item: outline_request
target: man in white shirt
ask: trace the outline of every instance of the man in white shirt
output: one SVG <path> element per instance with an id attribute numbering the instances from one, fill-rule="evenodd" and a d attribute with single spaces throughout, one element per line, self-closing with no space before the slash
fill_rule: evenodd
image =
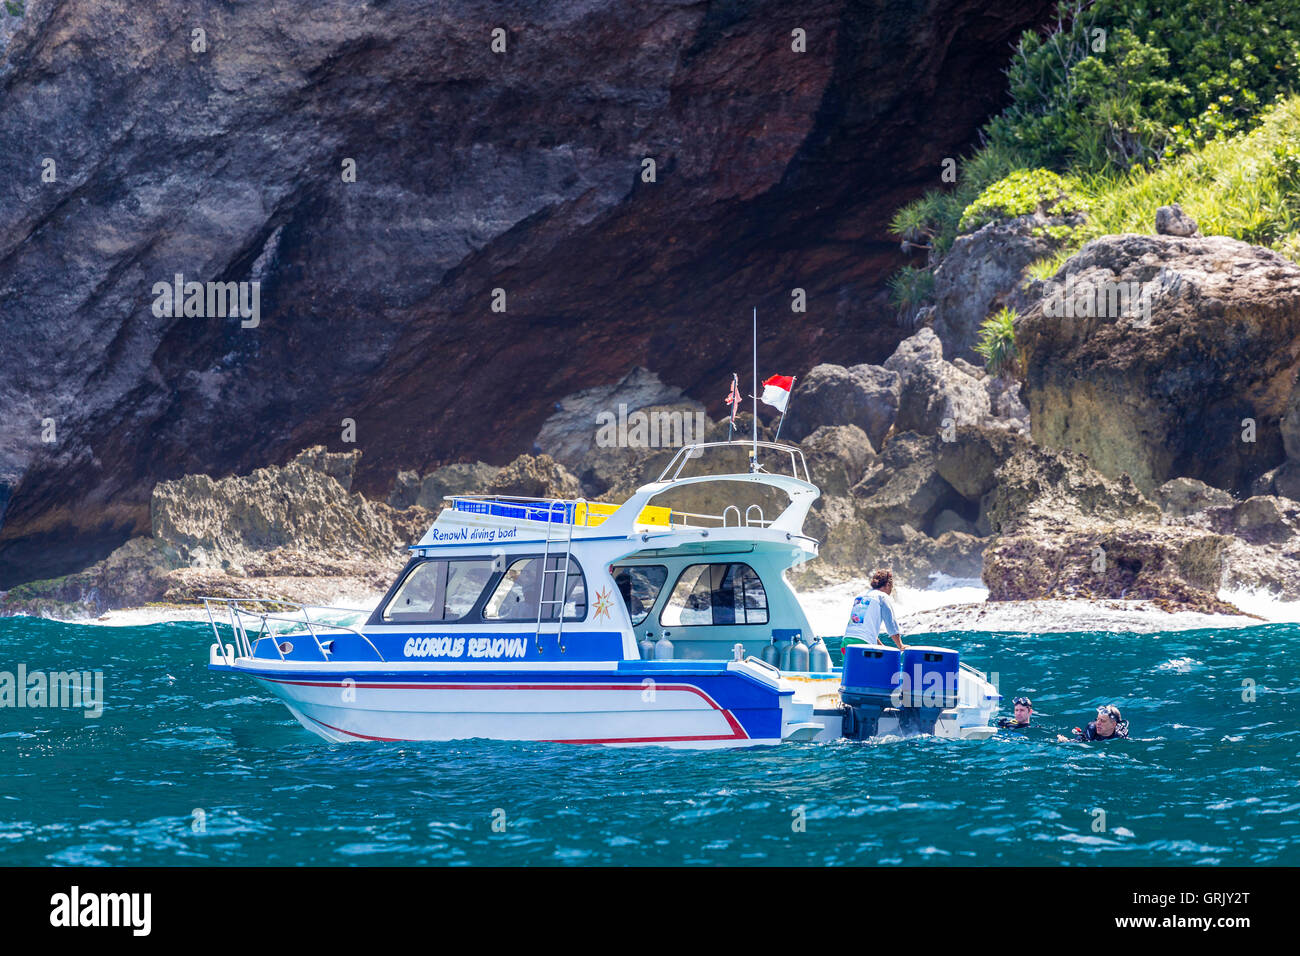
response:
<path id="1" fill-rule="evenodd" d="M 845 633 L 846 644 L 856 643 L 881 644 L 879 636 L 882 626 L 885 632 L 901 651 L 905 649 L 890 596 L 893 588 L 893 574 L 889 569 L 878 569 L 873 574 L 870 581 L 871 591 L 855 598 L 850 617 Z"/>

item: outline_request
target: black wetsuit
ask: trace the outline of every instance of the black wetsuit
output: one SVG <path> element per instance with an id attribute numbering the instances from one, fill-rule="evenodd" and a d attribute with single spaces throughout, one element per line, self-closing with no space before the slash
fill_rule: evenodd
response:
<path id="1" fill-rule="evenodd" d="M 1096 733 L 1096 721 L 1091 721 L 1083 731 L 1075 727 L 1075 739 L 1079 741 L 1106 741 L 1124 738 L 1128 737 L 1128 720 L 1122 720 L 1117 723 L 1116 729 L 1111 736 L 1102 736 Z"/>
<path id="2" fill-rule="evenodd" d="M 1031 723 L 1027 722 L 1023 723 L 1016 722 L 1014 718 L 1010 717 L 1002 717 L 998 719 L 997 724 L 1000 729 L 1021 730 L 1027 730 L 1031 729 Z"/>

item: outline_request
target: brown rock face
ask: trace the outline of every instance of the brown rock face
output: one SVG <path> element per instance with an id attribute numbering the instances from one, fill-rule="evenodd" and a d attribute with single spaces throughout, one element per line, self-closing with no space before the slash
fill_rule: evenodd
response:
<path id="1" fill-rule="evenodd" d="M 1083 220 L 1077 215 L 1066 217 L 1048 217 L 1038 212 L 987 224 L 974 232 L 958 236 L 935 273 L 933 329 L 948 347 L 949 358 L 960 358 L 983 363 L 974 349 L 981 323 L 1002 306 L 1019 307 L 1022 303 L 1019 289 L 1026 267 L 1059 248 L 1061 240 L 1053 239 L 1047 231 L 1050 226 L 1077 225 Z"/>
<path id="2" fill-rule="evenodd" d="M 0 297 L 7 320 L 0 359 L 0 585 L 86 566 L 147 526 L 152 485 L 188 474 L 239 475 L 320 442 L 342 451 L 343 419 L 353 419 L 362 459 L 356 490 L 382 497 L 397 471 L 474 458 L 501 465 L 525 450 L 557 399 L 644 366 L 697 399 L 718 404 L 734 369 L 748 368 L 749 306 L 760 307 L 764 373 L 800 374 L 820 361 L 879 362 L 901 335 L 884 300 L 883 281 L 903 260 L 886 229 L 892 211 L 937 181 L 942 158 L 961 154 L 1002 98 L 1007 44 L 1049 16 L 1051 1 L 921 0 L 915 3 L 639 2 L 537 3 L 311 0 L 232 4 L 215 0 L 157 6 L 111 0 L 28 3 L 21 27 L 0 44 Z M 258 327 L 231 318 L 154 315 L 157 282 L 261 282 Z M 791 289 L 805 289 L 809 311 L 791 313 Z M 506 52 L 492 52 L 491 30 L 507 30 Z M 792 51 L 792 29 L 806 30 L 807 52 Z M 56 179 L 41 181 L 44 158 L 55 160 Z M 56 423 L 57 440 L 42 441 L 43 420 Z M 642 181 L 645 158 L 656 161 L 655 181 Z M 493 289 L 504 290 L 505 312 L 493 312 Z"/>
<path id="3" fill-rule="evenodd" d="M 1024 391 L 1035 440 L 1046 447 L 1082 452 L 1100 472 L 1113 477 L 1125 472 L 1148 495 L 1168 479 L 1187 476 L 1236 493 L 1248 492 L 1253 479 L 1284 461 L 1282 417 L 1300 366 L 1300 267 L 1271 251 L 1222 237 L 1196 238 L 1124 235 L 1094 240 L 1068 261 L 1054 281 L 1060 297 L 1053 305 L 1050 292 L 1018 324 L 1018 338 L 1029 362 Z M 1126 287 L 1149 295 L 1149 310 L 1132 298 L 1128 309 L 1114 307 Z M 1116 295 L 1094 296 L 1092 314 L 1081 317 L 1079 307 L 1107 282 Z M 1048 314 L 1070 301 L 1075 316 Z"/>
<path id="4" fill-rule="evenodd" d="M 1053 597 L 1148 599 L 1162 602 L 1169 609 L 1187 609 L 1236 614 L 1237 610 L 1216 597 L 1231 539 L 1194 529 L 1134 524 L 1098 526 L 1078 526 L 1056 536 L 1037 533 L 1003 535 L 985 553 L 985 579 L 991 601 L 1018 600 Z"/>
<path id="5" fill-rule="evenodd" d="M 151 506 L 153 537 L 177 552 L 187 564 L 200 567 L 238 567 L 265 553 L 284 549 L 304 555 L 333 555 L 344 560 L 355 558 L 383 560 L 392 558 L 399 542 L 386 506 L 349 493 L 335 475 L 350 472 L 358 455 L 327 454 L 318 446 L 302 453 L 286 466 L 257 469 L 249 475 L 214 480 L 203 474 L 161 483 L 154 490 Z"/>

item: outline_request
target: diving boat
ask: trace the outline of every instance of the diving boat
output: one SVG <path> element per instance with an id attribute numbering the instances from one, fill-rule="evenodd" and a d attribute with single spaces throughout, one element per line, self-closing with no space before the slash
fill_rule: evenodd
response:
<path id="1" fill-rule="evenodd" d="M 847 646 L 843 668 L 835 668 L 783 573 L 817 555 L 818 543 L 802 527 L 818 494 L 800 449 L 774 442 L 696 443 L 679 449 L 657 480 L 641 487 L 622 504 L 501 496 L 452 495 L 410 555 L 409 562 L 367 620 L 344 623 L 345 611 L 263 600 L 202 598 L 216 639 L 209 649 L 209 669 L 249 677 L 283 702 L 304 727 L 330 741 L 402 741 L 480 738 L 596 744 L 715 748 L 925 733 L 952 738 L 988 738 L 1000 699 L 993 684 L 948 648 Z M 706 459 L 733 456 L 744 450 L 749 469 L 687 475 Z M 759 449 L 781 464 L 771 472 L 759 463 Z"/>

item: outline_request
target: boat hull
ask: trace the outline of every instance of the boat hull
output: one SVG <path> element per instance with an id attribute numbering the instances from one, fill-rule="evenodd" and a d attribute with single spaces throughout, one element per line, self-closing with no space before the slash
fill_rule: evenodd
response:
<path id="1" fill-rule="evenodd" d="M 842 737 L 838 674 L 783 674 L 757 660 L 697 662 L 667 661 L 576 662 L 570 666 L 522 663 L 513 665 L 313 664 L 233 657 L 232 648 L 212 647 L 209 667 L 249 677 L 283 702 L 304 727 L 328 741 L 444 741 L 474 739 L 707 749 L 774 745 L 784 741 L 825 742 Z M 975 672 L 962 669 L 960 704 L 937 722 L 934 736 L 976 740 L 993 732 L 988 723 L 997 706 L 996 690 Z"/>
<path id="2" fill-rule="evenodd" d="M 282 701 L 306 728 L 330 741 L 434 741 L 478 738 L 624 746 L 654 745 L 695 748 L 746 747 L 779 744 L 792 717 L 791 692 L 741 671 L 728 670 L 726 662 L 674 674 L 650 666 L 594 672 L 475 673 L 462 671 L 312 673 L 268 672 L 252 661 L 241 661 L 228 669 L 243 672 Z"/>

